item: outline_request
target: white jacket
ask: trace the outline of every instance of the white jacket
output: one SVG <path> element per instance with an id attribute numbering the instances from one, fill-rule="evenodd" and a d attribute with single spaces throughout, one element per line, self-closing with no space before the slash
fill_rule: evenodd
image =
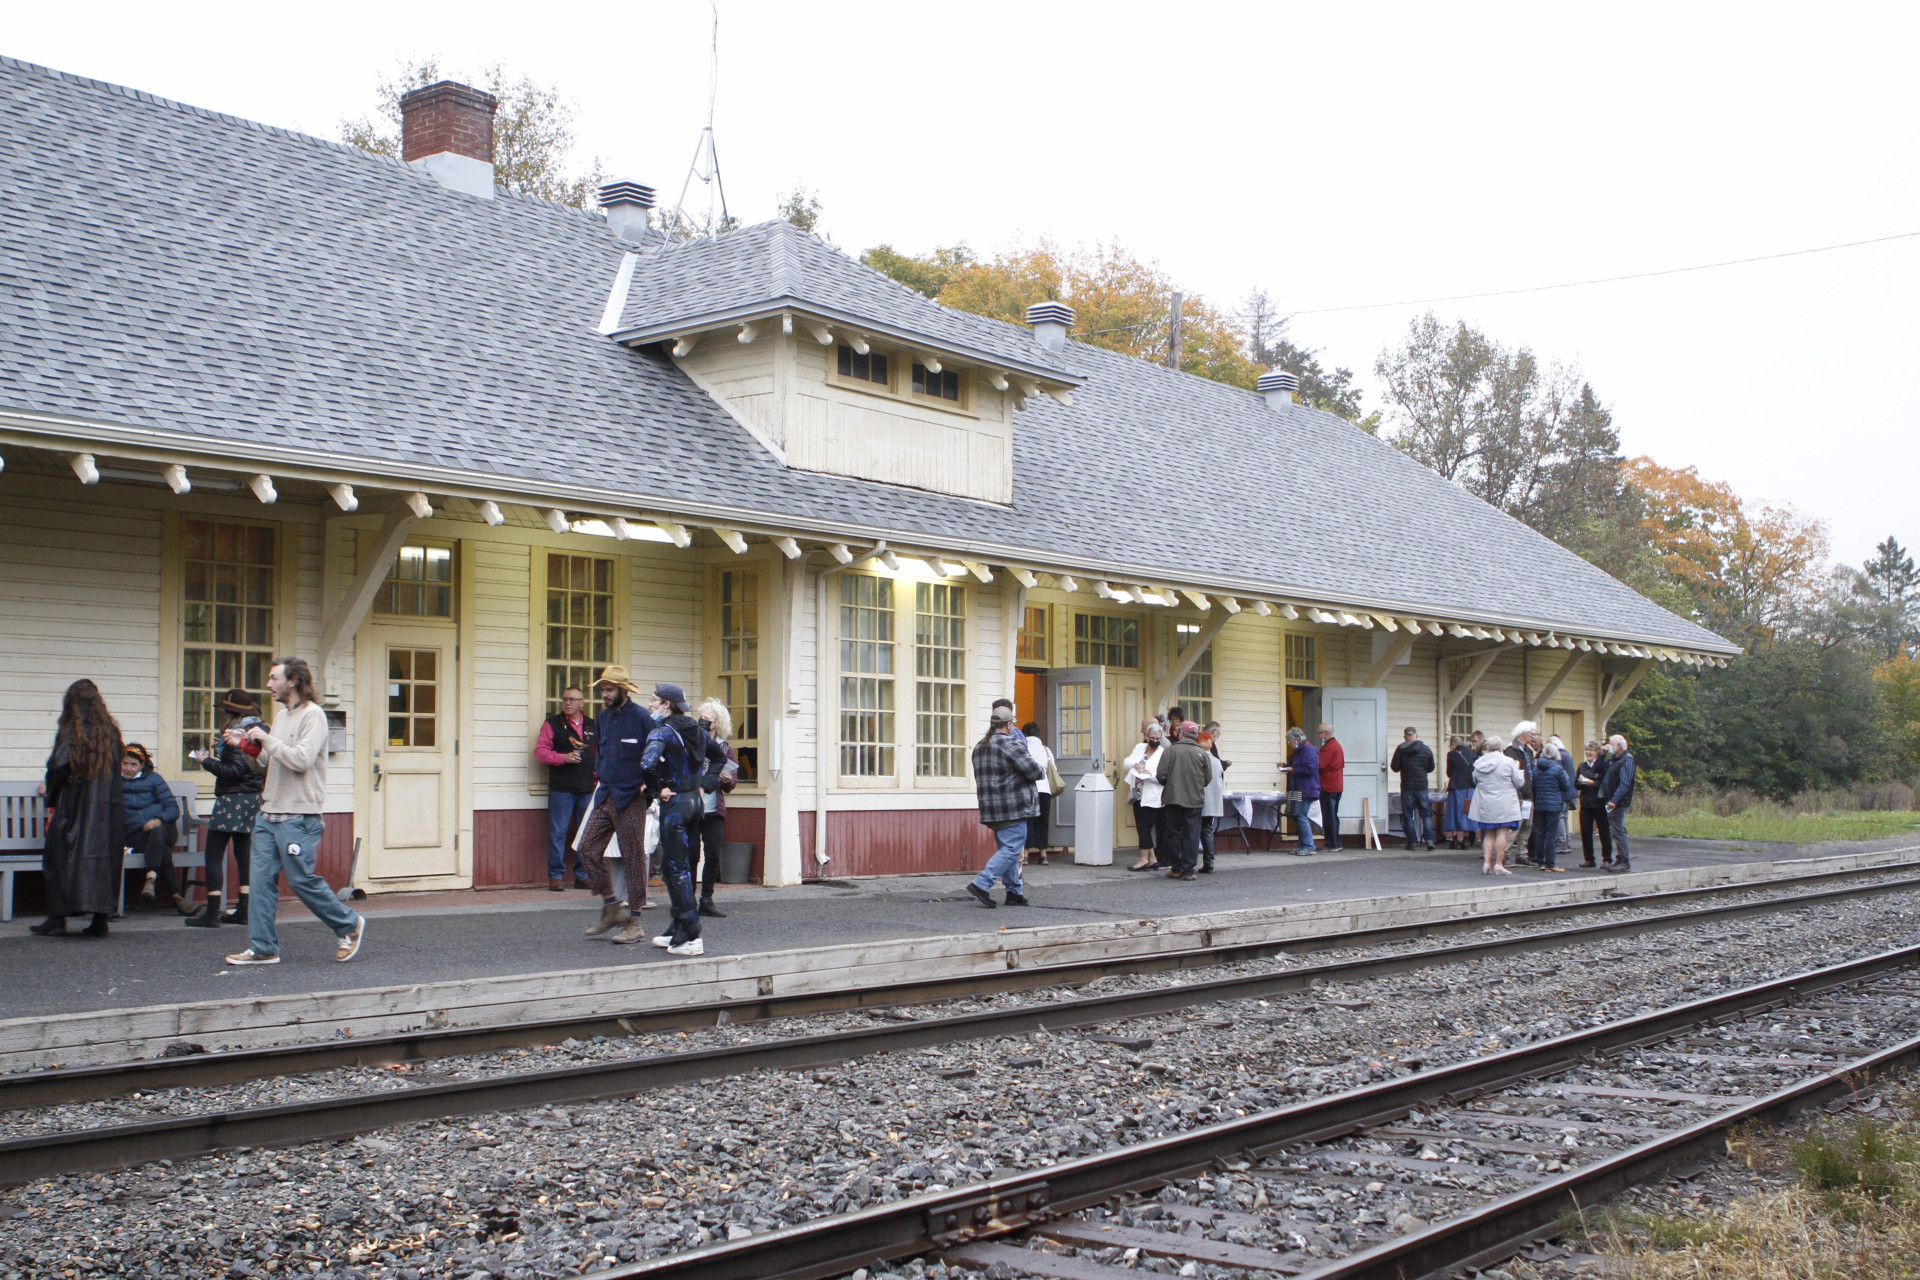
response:
<path id="1" fill-rule="evenodd" d="M 1518 823 L 1522 817 L 1519 791 L 1525 780 L 1518 763 L 1501 752 L 1488 752 L 1477 758 L 1473 767 L 1475 786 L 1468 816 L 1476 822 L 1491 824 Z"/>
<path id="2" fill-rule="evenodd" d="M 1202 817 L 1218 818 L 1224 816 L 1224 770 L 1221 761 L 1209 751 L 1208 760 L 1210 768 L 1210 779 L 1204 791 Z"/>
<path id="3" fill-rule="evenodd" d="M 1129 784 L 1139 783 L 1138 800 L 1143 807 L 1156 808 L 1163 807 L 1163 785 L 1155 775 L 1164 744 L 1150 745 L 1143 741 L 1135 745 L 1125 762 L 1125 777 Z"/>
<path id="4" fill-rule="evenodd" d="M 1035 761 L 1041 765 L 1043 772 L 1041 778 L 1035 783 L 1038 793 L 1042 795 L 1052 795 L 1052 790 L 1050 780 L 1046 772 L 1049 766 L 1054 764 L 1055 758 L 1050 750 L 1038 736 L 1025 738 L 1029 753 Z"/>

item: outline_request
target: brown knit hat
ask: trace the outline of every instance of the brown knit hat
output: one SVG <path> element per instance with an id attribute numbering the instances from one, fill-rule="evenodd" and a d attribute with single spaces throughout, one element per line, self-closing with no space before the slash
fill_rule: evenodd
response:
<path id="1" fill-rule="evenodd" d="M 231 713 L 242 716 L 259 714 L 259 705 L 256 695 L 244 689 L 235 687 L 222 694 L 219 705 L 222 709 Z"/>

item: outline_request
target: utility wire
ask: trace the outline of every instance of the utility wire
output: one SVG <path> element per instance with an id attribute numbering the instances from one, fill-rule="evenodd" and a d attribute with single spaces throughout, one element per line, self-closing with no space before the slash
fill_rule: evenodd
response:
<path id="1" fill-rule="evenodd" d="M 1287 312 L 1288 316 L 1323 314 L 1421 305 L 1543 292 L 1601 284 L 1639 280 L 1776 260 L 1920 237 L 1920 230 L 1817 247 L 1689 266 L 1519 288 L 1396 301 L 1294 310 Z"/>

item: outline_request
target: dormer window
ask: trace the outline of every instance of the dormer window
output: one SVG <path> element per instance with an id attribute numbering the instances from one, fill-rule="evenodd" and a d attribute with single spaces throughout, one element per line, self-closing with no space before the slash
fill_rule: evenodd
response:
<path id="1" fill-rule="evenodd" d="M 838 347 L 838 371 L 841 376 L 886 387 L 890 386 L 888 356 L 879 352 L 859 353 L 850 346 L 841 343 Z"/>
<path id="2" fill-rule="evenodd" d="M 944 369 L 938 373 L 931 372 L 922 364 L 915 362 L 912 367 L 912 386 L 914 394 L 947 400 L 957 404 L 960 400 L 960 377 L 956 370 Z"/>

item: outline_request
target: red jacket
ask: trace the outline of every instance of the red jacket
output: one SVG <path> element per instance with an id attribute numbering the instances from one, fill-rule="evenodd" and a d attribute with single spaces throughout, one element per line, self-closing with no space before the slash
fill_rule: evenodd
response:
<path id="1" fill-rule="evenodd" d="M 1319 770 L 1322 793 L 1344 793 L 1344 750 L 1335 738 L 1330 736 L 1319 749 Z"/>

